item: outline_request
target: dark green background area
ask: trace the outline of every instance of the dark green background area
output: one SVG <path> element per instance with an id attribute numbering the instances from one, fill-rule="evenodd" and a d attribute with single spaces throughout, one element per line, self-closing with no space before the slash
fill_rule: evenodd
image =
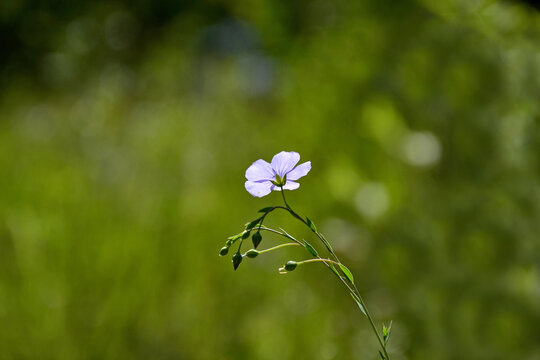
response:
<path id="1" fill-rule="evenodd" d="M 392 359 L 540 359 L 540 16 L 534 9 L 517 2 L 456 0 L 378 1 L 274 1 L 270 0 L 189 2 L 1 1 L 0 139 L 0 359 L 322 359 L 377 359 L 377 344 L 367 322 L 344 289 L 324 266 L 312 263 L 284 276 L 276 270 L 288 260 L 307 259 L 305 250 L 293 248 L 245 260 L 235 273 L 229 258 L 217 255 L 227 236 L 238 233 L 260 208 L 281 203 L 279 192 L 257 200 L 244 190 L 244 171 L 255 159 L 267 159 L 282 150 L 298 151 L 313 166 L 298 190 L 286 192 L 295 211 L 310 217 L 333 244 L 341 258 L 353 272 L 359 288 L 379 325 L 394 320 L 389 350 Z M 277 213 L 264 222 L 316 244 L 314 236 L 293 218 Z M 283 242 L 265 233 L 261 249 Z"/>

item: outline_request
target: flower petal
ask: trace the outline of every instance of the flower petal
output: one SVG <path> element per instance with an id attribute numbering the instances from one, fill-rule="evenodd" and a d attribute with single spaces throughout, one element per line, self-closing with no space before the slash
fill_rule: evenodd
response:
<path id="1" fill-rule="evenodd" d="M 279 176 L 283 177 L 289 172 L 293 169 L 300 159 L 300 155 L 297 153 L 292 151 L 290 152 L 282 151 L 274 156 L 272 160 L 271 165 L 273 169 Z"/>
<path id="2" fill-rule="evenodd" d="M 294 181 L 290 181 L 288 179 L 286 183 L 283 187 L 283 189 L 288 190 L 294 190 L 299 188 L 300 186 L 300 184 Z M 281 188 L 278 186 L 272 185 L 271 190 L 277 191 L 281 191 Z"/>
<path id="3" fill-rule="evenodd" d="M 311 169 L 311 162 L 309 161 L 299 165 L 288 173 L 287 176 L 287 180 L 297 180 L 302 177 L 308 174 Z"/>
<path id="4" fill-rule="evenodd" d="M 287 180 L 286 184 L 283 187 L 283 189 L 288 190 L 294 190 L 299 188 L 300 186 L 300 184 L 298 182 Z"/>
<path id="5" fill-rule="evenodd" d="M 260 159 L 252 164 L 246 171 L 245 176 L 247 180 L 252 181 L 272 180 L 276 177 L 273 172 L 272 167 L 267 161 Z"/>
<path id="6" fill-rule="evenodd" d="M 245 187 L 248 192 L 252 195 L 256 197 L 262 197 L 268 195 L 271 191 L 273 184 L 269 181 L 258 182 L 252 181 L 246 181 L 245 183 Z"/>

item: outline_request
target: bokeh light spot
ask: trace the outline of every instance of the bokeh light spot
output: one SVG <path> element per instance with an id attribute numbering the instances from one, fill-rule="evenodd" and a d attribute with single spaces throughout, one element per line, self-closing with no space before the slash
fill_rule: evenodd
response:
<path id="1" fill-rule="evenodd" d="M 429 132 L 412 132 L 403 137 L 402 143 L 402 154 L 405 161 L 412 165 L 421 167 L 433 165 L 438 162 L 441 156 L 441 146 L 437 137 L 433 134 Z"/>
<path id="2" fill-rule="evenodd" d="M 388 209 L 390 201 L 386 186 L 380 183 L 375 182 L 371 182 L 363 185 L 358 191 L 356 195 L 356 209 L 360 214 L 369 219 L 375 219 L 383 215 Z"/>

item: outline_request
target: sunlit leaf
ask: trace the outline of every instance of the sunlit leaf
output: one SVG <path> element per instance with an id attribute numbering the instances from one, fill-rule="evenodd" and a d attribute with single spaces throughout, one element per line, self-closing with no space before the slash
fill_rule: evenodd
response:
<path id="1" fill-rule="evenodd" d="M 354 283 L 354 278 L 352 273 L 345 265 L 341 264 L 339 264 L 339 265 L 345 276 L 349 281 L 350 283 Z"/>
<path id="2" fill-rule="evenodd" d="M 228 239 L 234 241 L 240 238 L 241 236 L 242 238 L 243 233 L 244 232 L 228 237 Z"/>
<path id="3" fill-rule="evenodd" d="M 335 267 L 332 263 L 329 263 L 329 266 L 330 268 L 338 278 L 341 278 L 341 276 L 337 269 Z"/>
<path id="4" fill-rule="evenodd" d="M 307 250 L 315 257 L 319 257 L 318 253 L 317 252 L 313 247 L 313 246 L 306 241 L 304 239 L 304 244 Z"/>
<path id="5" fill-rule="evenodd" d="M 310 219 L 306 217 L 306 220 L 308 225 L 312 231 L 316 233 L 317 231 L 317 229 L 315 225 Z"/>
<path id="6" fill-rule="evenodd" d="M 388 342 L 391 332 L 392 325 L 392 321 L 390 321 L 390 323 L 388 327 L 386 327 L 383 323 L 383 333 L 384 343 L 386 344 Z"/>

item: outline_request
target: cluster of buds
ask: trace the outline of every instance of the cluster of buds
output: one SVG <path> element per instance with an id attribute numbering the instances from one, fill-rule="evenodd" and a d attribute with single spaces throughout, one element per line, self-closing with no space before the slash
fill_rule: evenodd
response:
<path id="1" fill-rule="evenodd" d="M 243 257 L 255 258 L 260 254 L 256 249 L 262 240 L 261 229 L 253 230 L 256 225 L 262 225 L 261 221 L 265 217 L 263 216 L 245 225 L 245 230 L 238 234 L 228 237 L 224 247 L 221 248 L 219 252 L 220 256 L 224 256 L 228 254 L 230 249 L 236 242 L 240 241 L 237 251 L 233 254 L 232 259 L 234 270 L 238 268 L 242 261 Z M 251 234 L 251 240 L 254 247 L 244 254 L 241 254 L 241 247 L 244 240 L 249 238 Z"/>

